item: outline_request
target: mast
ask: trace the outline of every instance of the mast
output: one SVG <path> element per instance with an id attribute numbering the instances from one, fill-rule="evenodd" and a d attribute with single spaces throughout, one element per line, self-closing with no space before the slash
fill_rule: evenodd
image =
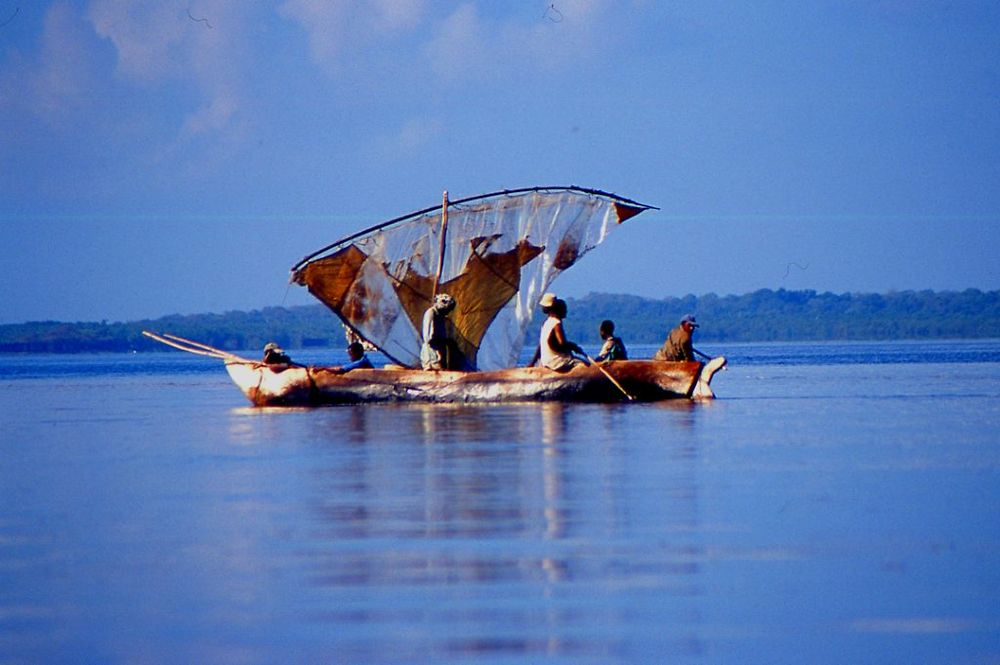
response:
<path id="1" fill-rule="evenodd" d="M 448 219 L 448 212 L 449 202 L 447 189 L 443 193 L 440 237 L 438 263 L 431 297 L 432 301 L 437 296 L 440 281 L 443 271 L 446 246 L 446 239 Z"/>

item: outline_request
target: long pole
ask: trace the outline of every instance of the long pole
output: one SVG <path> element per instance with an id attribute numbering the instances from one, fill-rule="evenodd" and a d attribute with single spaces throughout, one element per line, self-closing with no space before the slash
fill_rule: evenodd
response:
<path id="1" fill-rule="evenodd" d="M 622 385 L 605 369 L 596 361 L 588 355 L 586 355 L 587 360 L 599 369 L 625 396 L 630 401 L 634 401 L 635 397 L 628 393 Z"/>
<path id="2" fill-rule="evenodd" d="M 167 334 L 160 335 L 152 332 L 143 330 L 143 335 L 166 345 L 194 354 L 207 356 L 225 360 L 227 361 L 231 360 L 245 362 L 253 362 L 231 353 L 197 342 L 173 335 Z"/>
<path id="3" fill-rule="evenodd" d="M 440 238 L 438 262 L 432 294 L 432 300 L 437 294 L 439 285 L 443 271 L 446 246 L 446 240 L 449 202 L 447 189 L 443 193 Z"/>

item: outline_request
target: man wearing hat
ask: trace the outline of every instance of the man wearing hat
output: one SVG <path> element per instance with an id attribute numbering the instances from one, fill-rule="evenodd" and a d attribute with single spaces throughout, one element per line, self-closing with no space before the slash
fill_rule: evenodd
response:
<path id="1" fill-rule="evenodd" d="M 290 364 L 291 362 L 290 358 L 275 342 L 269 342 L 265 345 L 262 362 L 269 365 L 286 364 Z"/>
<path id="2" fill-rule="evenodd" d="M 677 361 L 695 361 L 692 337 L 694 330 L 698 325 L 693 315 L 687 314 L 681 320 L 677 327 L 672 330 L 664 344 L 654 355 L 654 360 Z"/>
<path id="3" fill-rule="evenodd" d="M 422 323 L 422 338 L 423 342 L 420 355 L 422 369 L 428 370 L 439 370 L 462 369 L 464 364 L 463 359 L 454 341 L 450 337 L 446 317 L 457 307 L 457 302 L 450 294 L 440 293 L 435 296 L 431 305 L 425 312 Z"/>
<path id="4" fill-rule="evenodd" d="M 567 371 L 583 363 L 578 359 L 572 357 L 573 352 L 585 356 L 583 349 L 575 343 L 567 339 L 562 322 L 566 316 L 568 310 L 566 302 L 551 293 L 545 293 L 539 301 L 540 308 L 548 316 L 541 328 L 539 345 L 529 365 L 533 365 L 540 360 L 543 366 L 556 371 Z"/>

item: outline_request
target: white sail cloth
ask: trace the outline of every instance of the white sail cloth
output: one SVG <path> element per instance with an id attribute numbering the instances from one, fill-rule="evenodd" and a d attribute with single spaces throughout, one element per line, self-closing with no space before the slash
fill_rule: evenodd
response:
<path id="1" fill-rule="evenodd" d="M 449 204 L 446 225 L 442 225 L 442 209 L 430 209 L 380 225 L 321 251 L 292 268 L 293 278 L 336 312 L 345 323 L 395 361 L 408 366 L 420 366 L 421 318 L 436 293 L 449 292 L 458 302 L 449 318 L 454 338 L 471 364 L 483 370 L 514 366 L 524 343 L 525 333 L 540 298 L 554 279 L 605 239 L 610 230 L 629 217 L 651 207 L 608 194 L 576 188 L 537 188 L 476 197 Z M 436 279 L 440 260 L 440 281 Z"/>

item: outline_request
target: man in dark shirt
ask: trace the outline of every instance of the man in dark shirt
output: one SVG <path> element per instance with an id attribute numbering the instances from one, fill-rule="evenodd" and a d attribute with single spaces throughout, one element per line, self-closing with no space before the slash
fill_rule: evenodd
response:
<path id="1" fill-rule="evenodd" d="M 350 360 L 348 363 L 338 368 L 339 373 L 345 373 L 355 369 L 370 369 L 374 367 L 365 353 L 363 345 L 359 342 L 352 342 L 347 348 L 347 352 Z"/>
<path id="2" fill-rule="evenodd" d="M 664 344 L 654 355 L 654 360 L 677 361 L 695 361 L 692 339 L 693 332 L 698 325 L 694 316 L 689 314 L 683 317 L 677 327 L 672 330 Z"/>
<path id="3" fill-rule="evenodd" d="M 270 342 L 265 345 L 262 363 L 270 365 L 285 364 L 291 364 L 290 358 L 275 342 Z"/>

